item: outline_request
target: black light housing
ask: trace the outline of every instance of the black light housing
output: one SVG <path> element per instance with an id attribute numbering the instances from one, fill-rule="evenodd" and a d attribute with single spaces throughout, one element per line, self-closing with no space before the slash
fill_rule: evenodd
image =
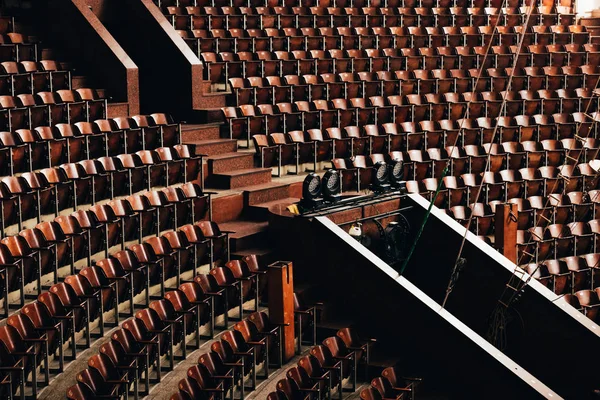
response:
<path id="1" fill-rule="evenodd" d="M 391 181 L 391 185 L 395 188 L 401 187 L 406 185 L 400 183 L 405 181 L 404 174 L 404 165 L 402 161 L 398 159 L 395 159 L 390 162 L 389 167 L 389 180 Z"/>
<path id="2" fill-rule="evenodd" d="M 332 202 L 338 201 L 341 197 L 342 186 L 341 183 L 341 175 L 339 171 L 333 169 L 329 169 L 323 176 L 322 181 L 322 187 L 321 192 L 325 200 L 325 201 Z"/>
<path id="3" fill-rule="evenodd" d="M 388 191 L 391 187 L 389 183 L 389 178 L 390 172 L 388 166 L 385 162 L 381 161 L 375 164 L 373 168 L 372 182 L 371 186 L 371 190 L 377 193 Z"/>
<path id="4" fill-rule="evenodd" d="M 321 178 L 316 173 L 311 173 L 306 176 L 303 183 L 302 198 L 300 205 L 304 208 L 312 209 L 317 207 L 323 203 L 322 190 L 322 183 Z"/>

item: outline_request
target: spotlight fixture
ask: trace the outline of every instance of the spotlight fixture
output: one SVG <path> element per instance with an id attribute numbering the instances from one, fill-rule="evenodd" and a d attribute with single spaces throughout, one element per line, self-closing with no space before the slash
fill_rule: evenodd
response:
<path id="1" fill-rule="evenodd" d="M 373 168 L 373 172 L 371 190 L 374 192 L 379 193 L 387 191 L 390 189 L 389 178 L 389 173 L 388 166 L 385 162 L 381 161 L 375 164 Z"/>
<path id="2" fill-rule="evenodd" d="M 322 182 L 322 189 L 321 191 L 325 200 L 329 202 L 334 202 L 338 201 L 341 197 L 341 181 L 342 177 L 339 171 L 334 169 L 330 169 L 323 175 Z"/>
<path id="3" fill-rule="evenodd" d="M 389 173 L 390 171 L 389 177 L 391 184 L 394 188 L 398 188 L 406 185 L 400 183 L 404 181 L 404 165 L 402 161 L 398 159 L 395 159 L 390 162 L 389 167 Z"/>
<path id="4" fill-rule="evenodd" d="M 306 176 L 303 183 L 302 198 L 300 204 L 303 208 L 312 209 L 316 208 L 323 203 L 322 191 L 321 188 L 322 184 L 321 179 L 318 174 L 311 173 Z"/>

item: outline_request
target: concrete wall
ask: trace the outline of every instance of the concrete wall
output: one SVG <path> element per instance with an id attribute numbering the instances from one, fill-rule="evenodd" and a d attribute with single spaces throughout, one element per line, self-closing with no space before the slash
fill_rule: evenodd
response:
<path id="1" fill-rule="evenodd" d="M 474 332 L 437 304 L 404 277 L 400 277 L 397 273 L 364 247 L 356 246 L 356 242 L 326 217 L 319 217 L 309 223 L 310 240 L 295 241 L 301 243 L 297 252 L 307 256 L 294 259 L 295 271 L 302 268 L 311 272 L 313 283 L 322 285 L 321 295 L 326 304 L 335 307 L 334 318 L 343 321 L 351 321 L 364 335 L 378 339 L 374 352 L 390 361 L 399 359 L 407 374 L 424 377 L 428 388 L 441 396 L 456 399 L 514 399 L 561 398 L 528 372 L 499 352 Z M 301 229 L 293 229 L 294 233 L 302 234 Z"/>
<path id="2" fill-rule="evenodd" d="M 594 360 L 600 357 L 599 335 L 600 329 L 597 325 L 538 282 L 533 278 L 524 289 L 520 299 L 512 306 L 505 332 L 506 336 L 505 354 L 510 357 L 566 398 L 581 399 L 588 398 L 593 390 L 600 388 L 600 382 Z M 462 255 L 467 260 L 447 303 L 447 310 L 480 335 L 485 337 L 489 327 L 489 318 L 516 266 L 469 232 Z M 414 254 L 404 274 L 406 278 L 438 303 L 442 303 L 465 229 L 459 224 L 440 210 L 434 207 Z M 417 195 L 410 195 L 402 205 L 414 204 L 414 208 L 407 215 L 415 232 L 421 224 L 428 204 L 426 200 Z"/>
<path id="3" fill-rule="evenodd" d="M 202 63 L 187 45 L 176 33 L 159 8 L 150 0 L 88 0 L 102 21 L 140 68 L 140 96 L 142 100 L 141 107 L 143 113 L 162 112 L 170 113 L 177 118 L 184 118 L 193 109 L 202 108 Z"/>
<path id="4" fill-rule="evenodd" d="M 36 13 L 47 26 L 48 36 L 51 45 L 59 48 L 73 61 L 80 67 L 85 74 L 90 76 L 97 87 L 107 89 L 111 102 L 128 102 L 130 114 L 138 114 L 140 110 L 138 68 L 128 55 L 91 10 L 85 0 L 52 0 L 45 3 L 39 3 L 35 8 Z"/>

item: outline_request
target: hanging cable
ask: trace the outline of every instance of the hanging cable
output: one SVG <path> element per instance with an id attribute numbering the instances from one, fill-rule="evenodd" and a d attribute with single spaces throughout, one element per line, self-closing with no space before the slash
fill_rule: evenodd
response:
<path id="1" fill-rule="evenodd" d="M 449 282 L 448 283 L 442 307 L 444 308 L 455 284 L 455 280 L 459 273 L 458 269 L 463 267 L 465 263 L 459 263 L 466 242 L 466 238 L 470 228 L 474 216 L 472 212 L 468 218 L 465 228 L 465 232 L 462 238 L 458 253 L 454 263 Z M 506 87 L 511 87 L 515 69 L 521 52 L 525 37 L 525 35 L 522 35 L 518 46 L 516 55 L 514 57 L 512 70 Z M 477 189 L 476 195 L 474 203 L 477 203 L 482 191 L 484 183 L 484 179 L 482 179 Z M 500 114 L 505 114 L 507 95 L 506 91 L 503 95 L 502 103 L 500 109 Z M 527 27 L 533 10 L 533 6 L 528 6 L 526 19 L 523 26 Z M 485 170 L 488 171 L 491 163 L 491 146 L 488 152 L 487 150 L 487 157 Z M 492 134 L 491 143 L 494 143 L 499 127 L 500 126 L 496 123 Z M 483 65 L 481 67 L 483 70 Z"/>
<path id="2" fill-rule="evenodd" d="M 402 275 L 406 268 L 413 254 L 417 244 L 420 238 L 431 213 L 431 211 L 440 192 L 443 184 L 443 180 L 448 174 L 451 163 L 451 158 L 449 158 L 443 171 L 436 190 L 433 195 L 425 215 L 415 238 L 407 256 L 400 269 L 399 274 Z M 496 18 L 493 30 L 477 75 L 473 89 L 477 88 L 483 72 L 483 68 L 487 60 L 500 19 L 501 18 Z M 464 135 L 465 123 L 471 105 L 473 101 L 473 96 L 471 96 L 465 108 L 462 120 L 461 121 L 457 135 L 452 146 L 453 150 L 456 147 L 461 136 Z M 507 3 L 507 0 L 503 0 L 502 7 L 503 9 Z M 511 75 L 515 72 L 511 71 Z M 459 253 L 459 257 L 462 250 Z"/>

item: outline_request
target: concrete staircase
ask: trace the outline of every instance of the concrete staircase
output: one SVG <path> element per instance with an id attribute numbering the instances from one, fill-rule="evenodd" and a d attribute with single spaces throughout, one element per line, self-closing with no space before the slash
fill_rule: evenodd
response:
<path id="1" fill-rule="evenodd" d="M 301 197 L 303 175 L 273 178 L 271 169 L 255 167 L 256 163 L 254 149 L 238 149 L 237 141 L 221 137 L 221 123 L 210 124 L 182 124 L 182 142 L 195 145 L 197 154 L 205 154 L 205 187 L 218 193 L 212 197 L 213 220 L 224 230 L 235 232 L 230 236 L 231 258 L 240 258 L 248 254 L 258 254 L 262 264 L 275 261 L 273 252 L 269 245 L 268 234 L 268 226 L 269 208 L 278 204 L 287 205 L 296 201 Z"/>

